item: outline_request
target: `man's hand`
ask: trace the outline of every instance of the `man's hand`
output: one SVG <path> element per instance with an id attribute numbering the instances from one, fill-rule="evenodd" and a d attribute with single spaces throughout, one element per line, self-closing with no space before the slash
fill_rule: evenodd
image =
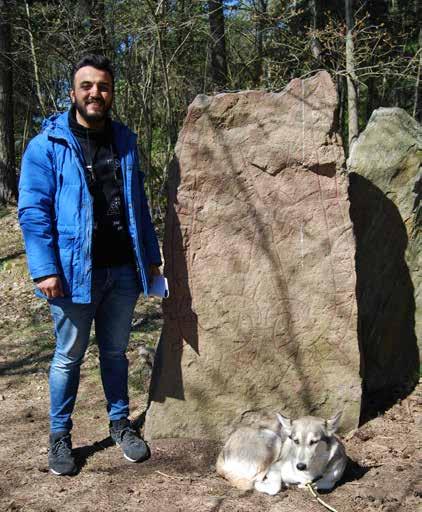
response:
<path id="1" fill-rule="evenodd" d="M 60 297 L 64 297 L 62 285 L 60 277 L 57 275 L 51 275 L 53 276 L 48 276 L 40 278 L 35 280 L 36 285 L 45 296 L 49 299 Z"/>

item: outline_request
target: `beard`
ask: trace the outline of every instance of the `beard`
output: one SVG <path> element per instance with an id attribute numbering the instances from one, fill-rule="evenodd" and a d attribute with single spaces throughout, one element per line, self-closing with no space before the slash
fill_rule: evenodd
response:
<path id="1" fill-rule="evenodd" d="M 87 122 L 100 122 L 106 119 L 111 108 L 111 103 L 107 106 L 102 98 L 100 98 L 94 102 L 94 101 L 87 102 L 75 99 L 74 105 L 77 111 L 82 118 Z M 102 107 L 97 110 L 93 111 L 88 111 L 88 105 L 91 103 L 95 103 Z"/>

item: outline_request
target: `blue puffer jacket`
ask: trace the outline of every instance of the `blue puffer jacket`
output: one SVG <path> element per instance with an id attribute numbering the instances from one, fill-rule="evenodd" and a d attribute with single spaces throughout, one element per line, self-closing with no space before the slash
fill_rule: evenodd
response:
<path id="1" fill-rule="evenodd" d="M 19 191 L 19 219 L 24 238 L 30 274 L 33 279 L 54 274 L 61 275 L 65 295 L 70 296 L 75 303 L 89 303 L 91 299 L 92 258 L 91 253 L 93 222 L 93 210 L 92 199 L 85 180 L 82 151 L 68 124 L 68 112 L 55 115 L 44 121 L 42 132 L 30 141 L 23 157 Z M 149 294 L 148 269 L 150 264 L 161 265 L 161 257 L 144 190 L 144 175 L 139 169 L 135 134 L 122 124 L 113 121 L 112 126 L 114 141 L 123 172 L 125 206 L 129 231 L 133 245 L 138 270 L 145 294 Z M 41 292 L 37 289 L 37 295 L 42 296 Z"/>

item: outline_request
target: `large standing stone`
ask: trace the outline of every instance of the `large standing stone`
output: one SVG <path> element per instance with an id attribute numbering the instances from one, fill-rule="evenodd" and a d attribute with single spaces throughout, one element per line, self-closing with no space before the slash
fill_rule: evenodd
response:
<path id="1" fill-rule="evenodd" d="M 294 416 L 310 412 L 327 416 L 344 408 L 344 429 L 355 427 L 359 419 L 361 388 L 356 318 L 354 242 L 347 195 L 348 179 L 338 173 L 344 162 L 342 146 L 334 126 L 336 90 L 328 74 L 323 72 L 307 80 L 293 80 L 282 93 L 248 92 L 213 96 L 198 96 L 191 105 L 176 147 L 176 158 L 170 178 L 169 205 L 165 230 L 164 250 L 171 295 L 164 303 L 164 326 L 157 353 L 150 394 L 151 405 L 146 417 L 145 434 L 147 438 L 174 436 L 223 438 L 234 424 L 253 411 L 283 411 Z"/>
<path id="2" fill-rule="evenodd" d="M 421 193 L 422 127 L 403 110 L 398 108 L 382 108 L 374 111 L 366 128 L 353 146 L 349 159 L 351 212 L 357 244 L 356 262 L 357 280 L 357 296 L 359 308 L 359 333 L 365 364 L 363 370 L 365 390 L 370 392 L 400 387 L 405 391 L 416 383 L 419 377 L 419 352 L 417 348 L 417 338 L 421 339 L 422 327 L 422 252 L 420 199 Z"/>

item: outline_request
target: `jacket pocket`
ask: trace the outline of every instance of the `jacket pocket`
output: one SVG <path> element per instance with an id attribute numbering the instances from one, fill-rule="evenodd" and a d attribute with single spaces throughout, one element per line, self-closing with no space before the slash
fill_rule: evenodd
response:
<path id="1" fill-rule="evenodd" d="M 72 296 L 73 280 L 74 268 L 73 270 L 74 257 L 75 237 L 76 236 L 58 232 L 58 254 L 61 278 L 62 279 L 63 291 L 66 296 Z"/>

